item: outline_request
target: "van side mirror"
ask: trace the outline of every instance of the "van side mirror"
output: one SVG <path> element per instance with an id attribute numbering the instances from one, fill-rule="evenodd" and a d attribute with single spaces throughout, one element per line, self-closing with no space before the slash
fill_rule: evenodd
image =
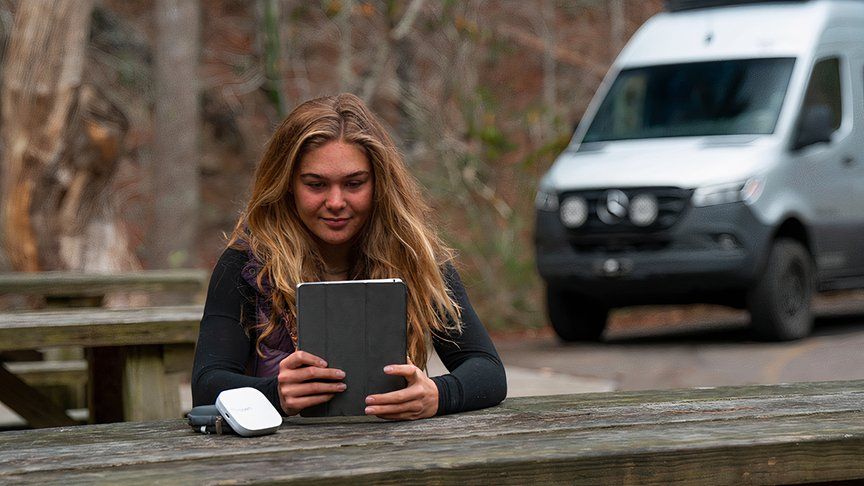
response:
<path id="1" fill-rule="evenodd" d="M 819 143 L 826 143 L 831 141 L 831 136 L 834 130 L 831 110 L 829 106 L 824 104 L 817 104 L 807 106 L 804 111 L 798 127 L 797 134 L 793 146 L 794 151 L 807 146 Z"/>

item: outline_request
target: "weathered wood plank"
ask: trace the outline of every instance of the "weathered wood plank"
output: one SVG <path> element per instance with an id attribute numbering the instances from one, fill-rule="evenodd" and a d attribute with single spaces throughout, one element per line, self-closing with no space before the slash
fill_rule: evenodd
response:
<path id="1" fill-rule="evenodd" d="M 193 343 L 197 340 L 198 327 L 203 311 L 202 305 L 127 309 L 84 309 L 78 310 L 13 312 L 0 314 L 0 351 L 58 346 L 110 346 L 179 343 Z"/>
<path id="2" fill-rule="evenodd" d="M 181 343 L 177 344 L 166 344 L 163 348 L 163 357 L 166 372 L 171 373 L 188 373 L 193 367 L 195 347 L 193 343 Z"/>
<path id="3" fill-rule="evenodd" d="M 123 377 L 123 404 L 125 421 L 139 421 L 156 420 L 179 415 L 180 408 L 177 382 L 167 377 L 162 355 L 162 346 L 139 346 L 127 349 Z"/>
<path id="4" fill-rule="evenodd" d="M 496 434 L 505 433 L 496 429 L 506 425 L 506 433 L 527 433 L 542 428 L 546 430 L 557 427 L 569 429 L 586 429 L 693 421 L 717 421 L 733 419 L 737 416 L 757 415 L 767 419 L 777 416 L 814 415 L 861 411 L 864 406 L 864 396 L 860 390 L 864 381 L 835 382 L 729 387 L 710 389 L 623 392 L 611 393 L 608 405 L 604 404 L 603 393 L 513 398 L 494 408 L 406 424 L 390 424 L 350 418 L 318 419 L 288 418 L 285 425 L 298 426 L 298 431 L 306 432 L 303 446 L 326 448 L 360 442 L 368 442 L 366 427 L 398 425 L 386 432 L 396 434 L 391 438 L 397 441 L 432 432 L 447 437 L 459 437 L 491 431 Z M 73 428 L 63 434 L 75 442 L 86 441 L 91 434 L 89 428 Z M 170 442 L 185 434 L 187 428 L 179 427 L 158 434 L 167 435 Z M 124 438 L 124 428 L 99 428 L 99 434 L 113 434 Z M 440 420 L 446 420 L 457 426 L 451 431 L 440 431 Z M 250 440 L 236 446 L 258 446 Z M 740 388 L 743 396 L 737 398 L 733 392 Z M 691 390 L 697 396 L 683 400 Z M 3 435 L 5 441 L 15 440 L 11 435 Z M 137 429 L 131 429 L 130 438 L 138 433 Z"/>
<path id="5" fill-rule="evenodd" d="M 864 479 L 864 381 L 851 382 L 692 390 L 609 394 L 608 404 L 601 394 L 508 399 L 501 407 L 410 423 L 360 422 L 317 423 L 297 418 L 288 419 L 276 435 L 257 438 L 195 435 L 181 420 L 4 433 L 0 444 L 0 481 L 32 483 L 60 480 L 147 483 L 157 482 L 196 483 L 225 481 L 291 483 L 419 483 L 510 484 L 539 483 L 602 484 L 767 484 Z"/>
<path id="6" fill-rule="evenodd" d="M 65 384 L 82 385 L 87 383 L 87 363 L 83 360 L 67 360 L 65 361 L 47 361 L 13 362 L 4 363 L 5 367 L 28 384 L 33 386 L 57 384 Z"/>
<path id="7" fill-rule="evenodd" d="M 138 458 L 130 457 L 120 465 L 114 459 L 116 450 L 101 443 L 95 447 L 79 445 L 79 449 L 107 459 L 84 467 L 54 468 L 7 476 L 12 481 L 40 482 L 66 478 L 142 483 L 164 481 L 181 483 L 226 480 L 245 482 L 293 482 L 378 483 L 384 484 L 454 482 L 477 484 L 573 483 L 582 484 L 771 484 L 821 480 L 844 480 L 862 477 L 860 455 L 864 450 L 859 429 L 854 437 L 838 436 L 830 440 L 819 425 L 799 424 L 800 430 L 786 430 L 786 441 L 771 440 L 753 441 L 754 435 L 771 437 L 772 424 L 753 419 L 735 424 L 743 441 L 732 443 L 711 437 L 714 425 L 679 424 L 647 430 L 599 430 L 565 434 L 536 431 L 530 435 L 497 437 L 493 434 L 441 440 L 428 434 L 397 442 L 371 438 L 380 431 L 367 427 L 367 442 L 326 449 L 303 446 L 302 439 L 281 434 L 273 437 L 297 444 L 293 448 L 259 444 L 257 448 L 242 447 L 240 443 L 252 440 L 232 437 L 199 437 L 194 440 L 177 440 L 174 447 L 155 451 L 162 459 L 153 462 L 151 441 L 129 440 L 123 445 L 135 449 Z M 174 452 L 181 446 L 198 448 L 196 457 L 178 457 Z M 649 440 L 664 434 L 664 445 L 640 446 L 647 434 Z M 854 417 L 836 421 L 830 433 L 855 423 Z M 697 436 L 694 432 L 710 434 L 687 443 L 685 439 Z M 612 451 L 598 448 L 611 442 L 617 446 Z M 195 447 L 197 443 L 210 443 L 208 448 Z M 625 436 L 632 435 L 625 445 L 621 443 Z M 285 433 L 297 432 L 289 428 Z"/>
<path id="8" fill-rule="evenodd" d="M 14 362 L 8 362 L 4 363 L 7 369 L 31 387 L 35 389 L 63 409 L 77 409 L 87 406 L 87 393 L 86 388 L 88 377 L 87 362 L 81 358 L 75 360 Z M 0 401 L 4 400 L 4 394 L 0 393 Z"/>
<path id="9" fill-rule="evenodd" d="M 0 364 L 0 387 L 3 403 L 23 418 L 34 427 L 56 427 L 74 425 L 78 423 L 67 415 L 64 410 L 42 394 L 27 384 Z"/>
<path id="10" fill-rule="evenodd" d="M 714 400 L 728 398 L 732 399 L 757 398 L 768 396 L 807 396 L 839 393 L 843 394 L 864 392 L 864 379 L 853 381 L 805 382 L 764 385 L 760 384 L 716 387 L 683 388 L 676 389 L 586 393 L 578 395 L 581 403 L 603 406 L 612 405 L 630 405 L 650 403 L 678 403 L 698 402 L 707 399 Z M 508 401 L 503 405 L 512 408 L 555 410 L 572 403 L 572 395 L 523 397 L 516 401 Z"/>
<path id="11" fill-rule="evenodd" d="M 179 269 L 175 270 L 152 270 L 112 274 L 61 272 L 15 273 L 0 273 L 0 294 L 21 294 L 55 296 L 96 296 L 111 292 L 130 291 L 198 291 L 206 287 L 208 279 L 208 271 L 197 269 Z"/>
<path id="12" fill-rule="evenodd" d="M 90 309 L 14 312 L 0 314 L 0 351 L 32 348 L 80 346 L 88 348 L 89 372 L 90 383 L 88 404 L 91 422 L 102 423 L 129 420 L 142 420 L 178 416 L 180 412 L 178 391 L 179 377 L 174 373 L 166 373 L 161 350 L 165 343 L 180 344 L 187 348 L 197 340 L 199 323 L 203 310 L 202 306 L 177 306 L 171 307 L 124 309 Z M 145 357 L 150 345 L 159 350 L 156 355 Z M 29 406 L 34 409 L 40 406 L 37 399 Z M 182 359 L 173 359 L 175 366 Z M 0 400 L 7 401 L 1 394 Z"/>

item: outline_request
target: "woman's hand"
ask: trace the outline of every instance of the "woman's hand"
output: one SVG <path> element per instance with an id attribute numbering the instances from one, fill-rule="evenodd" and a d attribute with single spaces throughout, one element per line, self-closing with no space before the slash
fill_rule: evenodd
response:
<path id="1" fill-rule="evenodd" d="M 322 359 L 310 353 L 300 351 L 296 351 L 280 361 L 278 377 L 278 388 L 281 406 L 287 415 L 295 415 L 303 409 L 326 402 L 333 398 L 334 394 L 346 390 L 346 384 L 337 381 L 345 378 L 345 373 L 341 370 L 333 368 L 327 368 L 327 363 Z M 323 382 L 319 380 L 336 380 L 337 382 Z"/>
<path id="2" fill-rule="evenodd" d="M 407 388 L 383 394 L 371 395 L 366 398 L 367 407 L 364 412 L 368 415 L 375 415 L 381 418 L 393 420 L 412 420 L 434 416 L 438 407 L 438 390 L 436 384 L 426 375 L 424 371 L 412 364 L 388 365 L 383 369 L 386 374 L 406 377 L 408 384 Z"/>

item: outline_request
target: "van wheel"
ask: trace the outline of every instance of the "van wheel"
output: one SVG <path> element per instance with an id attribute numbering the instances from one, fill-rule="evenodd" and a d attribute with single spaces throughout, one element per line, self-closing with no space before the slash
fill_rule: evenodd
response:
<path id="1" fill-rule="evenodd" d="M 586 341 L 596 341 L 600 339 L 605 328 L 609 311 L 608 308 L 575 293 L 547 286 L 547 306 L 548 316 L 552 327 L 560 339 L 565 342 Z"/>
<path id="2" fill-rule="evenodd" d="M 770 252 L 766 269 L 757 283 L 748 293 L 748 307 L 751 317 L 751 327 L 759 337 L 770 340 L 790 340 L 805 337 L 812 331 L 813 317 L 811 309 L 811 300 L 813 292 L 813 265 L 809 254 L 803 245 L 797 241 L 781 237 L 775 242 Z"/>

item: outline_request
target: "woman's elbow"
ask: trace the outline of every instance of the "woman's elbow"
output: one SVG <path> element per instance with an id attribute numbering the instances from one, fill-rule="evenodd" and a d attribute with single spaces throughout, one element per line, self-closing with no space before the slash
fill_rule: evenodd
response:
<path id="1" fill-rule="evenodd" d="M 507 397 L 507 387 L 506 372 L 502 363 L 498 368 L 493 380 L 490 380 L 490 401 L 492 406 L 499 404 Z"/>
<path id="2" fill-rule="evenodd" d="M 209 374 L 200 370 L 196 370 L 192 375 L 191 380 L 191 391 L 193 402 L 193 406 L 207 405 L 211 405 L 215 403 L 217 391 L 214 395 L 214 387 L 210 385 L 211 380 L 207 375 Z"/>
<path id="3" fill-rule="evenodd" d="M 482 394 L 477 397 L 475 408 L 483 408 L 495 406 L 501 403 L 507 397 L 507 387 L 506 372 L 503 365 L 499 361 L 487 360 L 484 365 L 484 369 L 479 376 L 482 376 L 482 386 L 477 390 L 482 390 Z"/>

